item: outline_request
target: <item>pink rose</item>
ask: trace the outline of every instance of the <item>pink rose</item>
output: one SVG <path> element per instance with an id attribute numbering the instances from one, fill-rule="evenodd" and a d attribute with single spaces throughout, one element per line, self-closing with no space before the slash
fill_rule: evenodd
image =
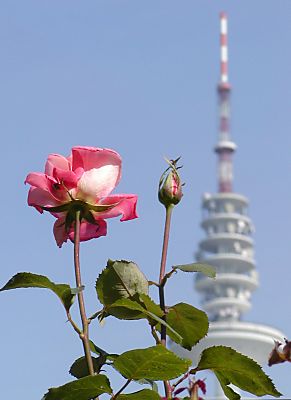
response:
<path id="1" fill-rule="evenodd" d="M 51 212 L 57 219 L 54 225 L 54 236 L 59 247 L 69 239 L 74 241 L 74 220 L 76 211 L 80 211 L 81 224 L 80 231 L 80 240 L 84 241 L 107 235 L 107 225 L 105 219 L 121 215 L 121 221 L 137 218 L 136 209 L 137 196 L 132 194 L 109 195 L 117 185 L 121 177 L 121 156 L 113 150 L 79 146 L 72 149 L 72 154 L 68 157 L 56 154 L 49 155 L 45 166 L 45 173 L 29 173 L 24 182 L 31 185 L 28 196 L 28 204 L 34 207 L 41 213 L 45 210 Z"/>

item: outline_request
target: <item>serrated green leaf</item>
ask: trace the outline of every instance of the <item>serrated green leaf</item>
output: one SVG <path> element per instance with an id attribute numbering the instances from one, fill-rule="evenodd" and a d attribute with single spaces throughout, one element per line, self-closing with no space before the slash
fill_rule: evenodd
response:
<path id="1" fill-rule="evenodd" d="M 161 318 L 160 318 L 152 313 L 148 311 L 148 314 L 151 319 L 156 321 L 162 325 L 166 326 L 167 330 L 175 337 L 175 341 L 180 344 L 182 341 L 182 336 L 176 331 L 165 321 Z"/>
<path id="2" fill-rule="evenodd" d="M 139 298 L 142 303 L 143 303 L 146 310 L 154 314 L 159 317 L 161 317 L 165 314 L 164 313 L 158 304 L 155 303 L 148 295 L 144 294 L 139 294 Z"/>
<path id="3" fill-rule="evenodd" d="M 211 278 L 215 278 L 216 274 L 216 271 L 214 267 L 210 265 L 206 264 L 198 263 L 190 263 L 192 264 L 178 265 L 171 267 L 176 270 L 178 269 L 184 272 L 199 272 Z"/>
<path id="4" fill-rule="evenodd" d="M 251 393 L 257 396 L 271 395 L 277 397 L 281 395 L 276 389 L 271 379 L 265 374 L 260 366 L 253 360 L 229 347 L 221 346 L 216 346 L 205 349 L 202 353 L 198 366 L 195 368 L 195 372 L 208 369 L 212 370 L 215 374 L 220 383 L 225 394 L 230 400 L 236 400 L 241 397 L 231 389 L 228 385 L 232 384 L 243 390 Z"/>
<path id="5" fill-rule="evenodd" d="M 188 304 L 184 303 L 179 303 L 169 308 L 167 315 L 167 324 L 177 332 L 181 335 L 182 339 L 181 346 L 189 350 L 204 337 L 205 337 L 208 331 L 209 324 L 207 315 L 202 311 Z M 171 333 L 173 332 L 167 330 L 167 334 L 169 335 L 171 339 L 177 342 L 176 337 Z"/>
<path id="6" fill-rule="evenodd" d="M 111 315 L 114 316 L 119 319 L 131 320 L 135 320 L 139 319 L 146 318 L 145 312 L 147 311 L 139 304 L 139 303 L 128 298 L 124 298 L 118 300 L 108 307 L 106 308 L 106 312 Z"/>
<path id="7" fill-rule="evenodd" d="M 31 273 L 23 272 L 15 275 L 0 289 L 2 291 L 19 288 L 33 288 L 31 287 L 40 288 L 45 288 L 50 290 L 54 292 L 59 298 L 67 311 L 68 311 L 73 303 L 75 295 L 72 294 L 72 290 L 70 286 L 66 284 L 56 284 L 49 280 L 46 276 Z"/>
<path id="8" fill-rule="evenodd" d="M 226 377 L 225 379 L 224 375 L 218 372 L 215 373 L 215 374 L 224 392 L 224 393 L 229 400 L 240 400 L 241 398 L 240 394 L 237 393 L 232 387 L 228 386 L 230 383 L 230 382 Z"/>
<path id="9" fill-rule="evenodd" d="M 149 389 L 144 389 L 137 392 L 126 394 L 121 394 L 117 396 L 117 399 L 122 400 L 161 400 L 161 399 L 157 392 L 154 391 Z"/>
<path id="10" fill-rule="evenodd" d="M 106 267 L 99 276 L 96 282 L 96 288 L 98 297 L 101 303 L 105 306 L 109 306 L 120 299 L 129 298 L 138 293 L 144 294 L 148 294 L 148 282 L 146 278 L 135 263 L 123 260 L 117 261 L 108 260 L 107 266 Z"/>
<path id="11" fill-rule="evenodd" d="M 113 303 L 113 304 L 106 308 L 106 311 L 110 314 L 115 316 L 121 319 L 132 319 L 131 314 L 127 315 L 125 311 L 123 316 L 121 311 L 119 311 L 120 316 L 117 316 L 115 312 L 112 312 L 117 308 L 121 309 L 122 308 L 126 308 L 129 310 L 141 311 L 140 315 L 133 319 L 140 319 L 146 316 L 151 316 L 154 314 L 154 318 L 159 317 L 161 318 L 164 314 L 160 306 L 155 303 L 148 295 L 144 294 L 136 294 L 130 298 L 120 299 Z"/>
<path id="12" fill-rule="evenodd" d="M 139 297 L 140 300 L 143 304 L 146 309 L 145 313 L 148 317 L 148 319 L 151 325 L 155 324 L 152 322 L 157 322 L 167 327 L 168 331 L 171 331 L 172 334 L 175 338 L 176 342 L 180 344 L 182 341 L 182 336 L 167 323 L 162 318 L 164 315 L 164 313 L 160 306 L 155 303 L 149 296 L 144 294 L 140 294 Z"/>
<path id="13" fill-rule="evenodd" d="M 110 314 L 113 315 L 117 318 L 129 320 L 133 319 L 133 320 L 145 318 L 156 321 L 156 322 L 166 326 L 171 333 L 177 343 L 182 343 L 182 336 L 171 326 L 164 321 L 159 317 L 150 311 L 149 311 L 136 301 L 131 300 L 127 298 L 128 299 L 122 299 L 118 300 L 105 310 Z M 154 309 L 159 306 L 155 305 Z M 159 307 L 159 315 L 161 310 Z"/>
<path id="14" fill-rule="evenodd" d="M 109 381 L 107 377 L 103 375 L 96 375 L 94 376 L 88 376 L 75 381 L 70 382 L 66 384 L 56 388 L 50 388 L 43 398 L 43 400 L 90 400 L 95 397 L 105 393 L 111 394 L 112 392 Z"/>
<path id="15" fill-rule="evenodd" d="M 74 362 L 70 368 L 69 373 L 73 376 L 79 379 L 90 375 L 88 368 L 87 362 L 85 357 L 83 356 L 74 361 Z M 100 372 L 101 367 L 106 363 L 106 355 L 103 355 L 97 358 L 96 357 L 92 357 L 93 366 L 95 372 Z"/>
<path id="16" fill-rule="evenodd" d="M 163 380 L 174 379 L 187 371 L 191 364 L 191 360 L 182 359 L 161 345 L 156 346 L 143 349 L 139 349 L 128 351 L 120 355 L 113 363 L 114 368 L 122 374 L 125 378 L 135 380 L 145 379 L 156 380 Z"/>

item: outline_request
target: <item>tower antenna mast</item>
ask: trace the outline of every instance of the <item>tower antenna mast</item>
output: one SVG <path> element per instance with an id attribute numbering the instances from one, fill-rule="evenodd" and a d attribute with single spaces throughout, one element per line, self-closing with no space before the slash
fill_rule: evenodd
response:
<path id="1" fill-rule="evenodd" d="M 230 130 L 230 99 L 231 87 L 228 81 L 228 49 L 227 20 L 227 16 L 223 11 L 220 15 L 220 80 L 217 87 L 219 106 L 219 139 L 215 149 L 218 156 L 218 192 L 233 192 L 233 168 L 232 155 L 236 148 L 235 143 L 231 141 Z"/>

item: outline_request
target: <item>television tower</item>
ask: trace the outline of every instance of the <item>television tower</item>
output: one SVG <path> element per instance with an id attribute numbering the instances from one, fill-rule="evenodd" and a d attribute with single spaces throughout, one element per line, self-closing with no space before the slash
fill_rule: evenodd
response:
<path id="1" fill-rule="evenodd" d="M 202 200 L 203 218 L 201 225 L 206 235 L 199 243 L 199 249 L 196 254 L 197 261 L 215 266 L 217 275 L 215 279 L 211 279 L 201 274 L 196 277 L 195 286 L 202 298 L 202 307 L 207 312 L 210 322 L 209 334 L 190 352 L 172 343 L 172 349 L 184 357 L 193 359 L 193 366 L 197 365 L 202 350 L 215 345 L 223 345 L 231 347 L 255 360 L 262 365 L 267 363 L 268 356 L 274 345 L 274 340 L 283 341 L 284 335 L 276 329 L 265 325 L 242 321 L 242 317 L 251 308 L 251 294 L 258 286 L 258 275 L 255 267 L 254 254 L 254 246 L 252 235 L 254 228 L 251 220 L 247 214 L 248 200 L 245 196 L 233 192 L 233 155 L 236 149 L 236 144 L 231 140 L 230 129 L 230 100 L 231 88 L 228 78 L 228 46 L 227 17 L 226 13 L 220 13 L 220 78 L 217 88 L 219 107 L 219 136 L 215 151 L 218 157 L 218 193 L 213 194 L 205 193 Z M 218 385 L 214 399 L 225 399 L 224 393 Z"/>

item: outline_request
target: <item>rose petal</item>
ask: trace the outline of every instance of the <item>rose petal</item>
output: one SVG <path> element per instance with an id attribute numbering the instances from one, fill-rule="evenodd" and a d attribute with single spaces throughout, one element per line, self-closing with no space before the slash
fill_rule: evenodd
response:
<path id="1" fill-rule="evenodd" d="M 102 200 L 100 204 L 104 204 L 108 205 L 118 203 L 115 207 L 109 210 L 104 212 L 98 213 L 98 216 L 103 219 L 112 218 L 117 216 L 122 215 L 120 221 L 124 221 L 133 219 L 138 217 L 136 211 L 137 195 L 131 194 L 119 194 L 113 195 L 107 197 Z"/>
<path id="2" fill-rule="evenodd" d="M 116 186 L 119 175 L 119 167 L 111 165 L 106 165 L 99 168 L 93 168 L 89 171 L 85 171 L 81 177 L 78 183 L 77 198 L 85 201 L 92 202 L 97 202 L 101 198 L 108 196 Z"/>
<path id="3" fill-rule="evenodd" d="M 49 191 L 50 189 L 51 184 L 48 179 L 48 178 L 45 174 L 32 172 L 33 173 L 28 174 L 25 180 L 25 184 L 27 183 L 31 185 L 32 186 L 45 190 Z"/>
<path id="4" fill-rule="evenodd" d="M 60 205 L 60 202 L 57 201 L 51 194 L 51 193 L 45 190 L 35 187 L 31 187 L 29 191 L 28 198 L 28 205 L 31 206 L 35 207 L 38 211 L 42 213 L 43 211 L 40 207 L 40 206 L 45 207 L 54 207 Z"/>
<path id="5" fill-rule="evenodd" d="M 82 167 L 85 171 L 89 170 L 93 168 L 99 168 L 105 165 L 114 165 L 120 168 L 121 166 L 121 159 L 120 155 L 116 152 L 110 149 L 104 149 L 100 148 L 88 147 L 77 146 L 72 149 L 72 170 L 75 171 L 78 167 Z"/>
<path id="6" fill-rule="evenodd" d="M 70 197 L 67 190 L 73 188 L 71 187 L 76 187 L 77 181 L 76 175 L 72 172 L 63 172 L 63 175 L 66 179 L 66 183 L 68 187 L 61 185 L 58 180 L 53 177 L 40 173 L 30 173 L 24 182 L 29 184 L 33 187 L 41 189 L 41 190 L 49 192 L 49 195 L 57 201 L 66 202 L 70 200 Z M 71 174 L 74 175 L 72 178 Z M 38 203 L 42 205 L 44 204 Z"/>
<path id="7" fill-rule="evenodd" d="M 103 163 L 101 163 L 103 149 L 99 148 L 90 147 L 82 146 L 76 146 L 72 148 L 72 169 L 74 172 L 77 168 L 81 167 L 85 170 L 89 170 L 93 168 L 97 168 L 103 165 L 107 164 L 107 160 Z"/>
<path id="8" fill-rule="evenodd" d="M 57 154 L 50 154 L 48 157 L 45 167 L 45 174 L 52 176 L 54 168 L 60 169 L 66 171 L 70 171 L 71 169 L 71 165 L 68 159 L 61 155 Z"/>
<path id="9" fill-rule="evenodd" d="M 102 220 L 103 219 L 97 220 L 96 221 L 96 226 L 95 224 L 91 224 L 86 221 L 82 221 L 81 223 L 80 230 L 80 241 L 87 241 L 91 239 L 100 237 L 101 236 L 106 236 L 107 232 L 107 226 L 106 221 Z M 74 230 L 72 227 L 69 233 L 69 237 L 72 242 L 74 241 Z"/>
<path id="10" fill-rule="evenodd" d="M 73 171 L 66 171 L 56 168 L 53 171 L 53 176 L 58 182 L 62 184 L 64 189 L 70 190 L 77 187 L 77 183 L 79 178 Z"/>
<path id="11" fill-rule="evenodd" d="M 68 241 L 68 234 L 66 233 L 65 226 L 65 217 L 60 217 L 62 218 L 57 219 L 54 224 L 53 231 L 57 245 L 61 248 L 63 243 Z"/>

